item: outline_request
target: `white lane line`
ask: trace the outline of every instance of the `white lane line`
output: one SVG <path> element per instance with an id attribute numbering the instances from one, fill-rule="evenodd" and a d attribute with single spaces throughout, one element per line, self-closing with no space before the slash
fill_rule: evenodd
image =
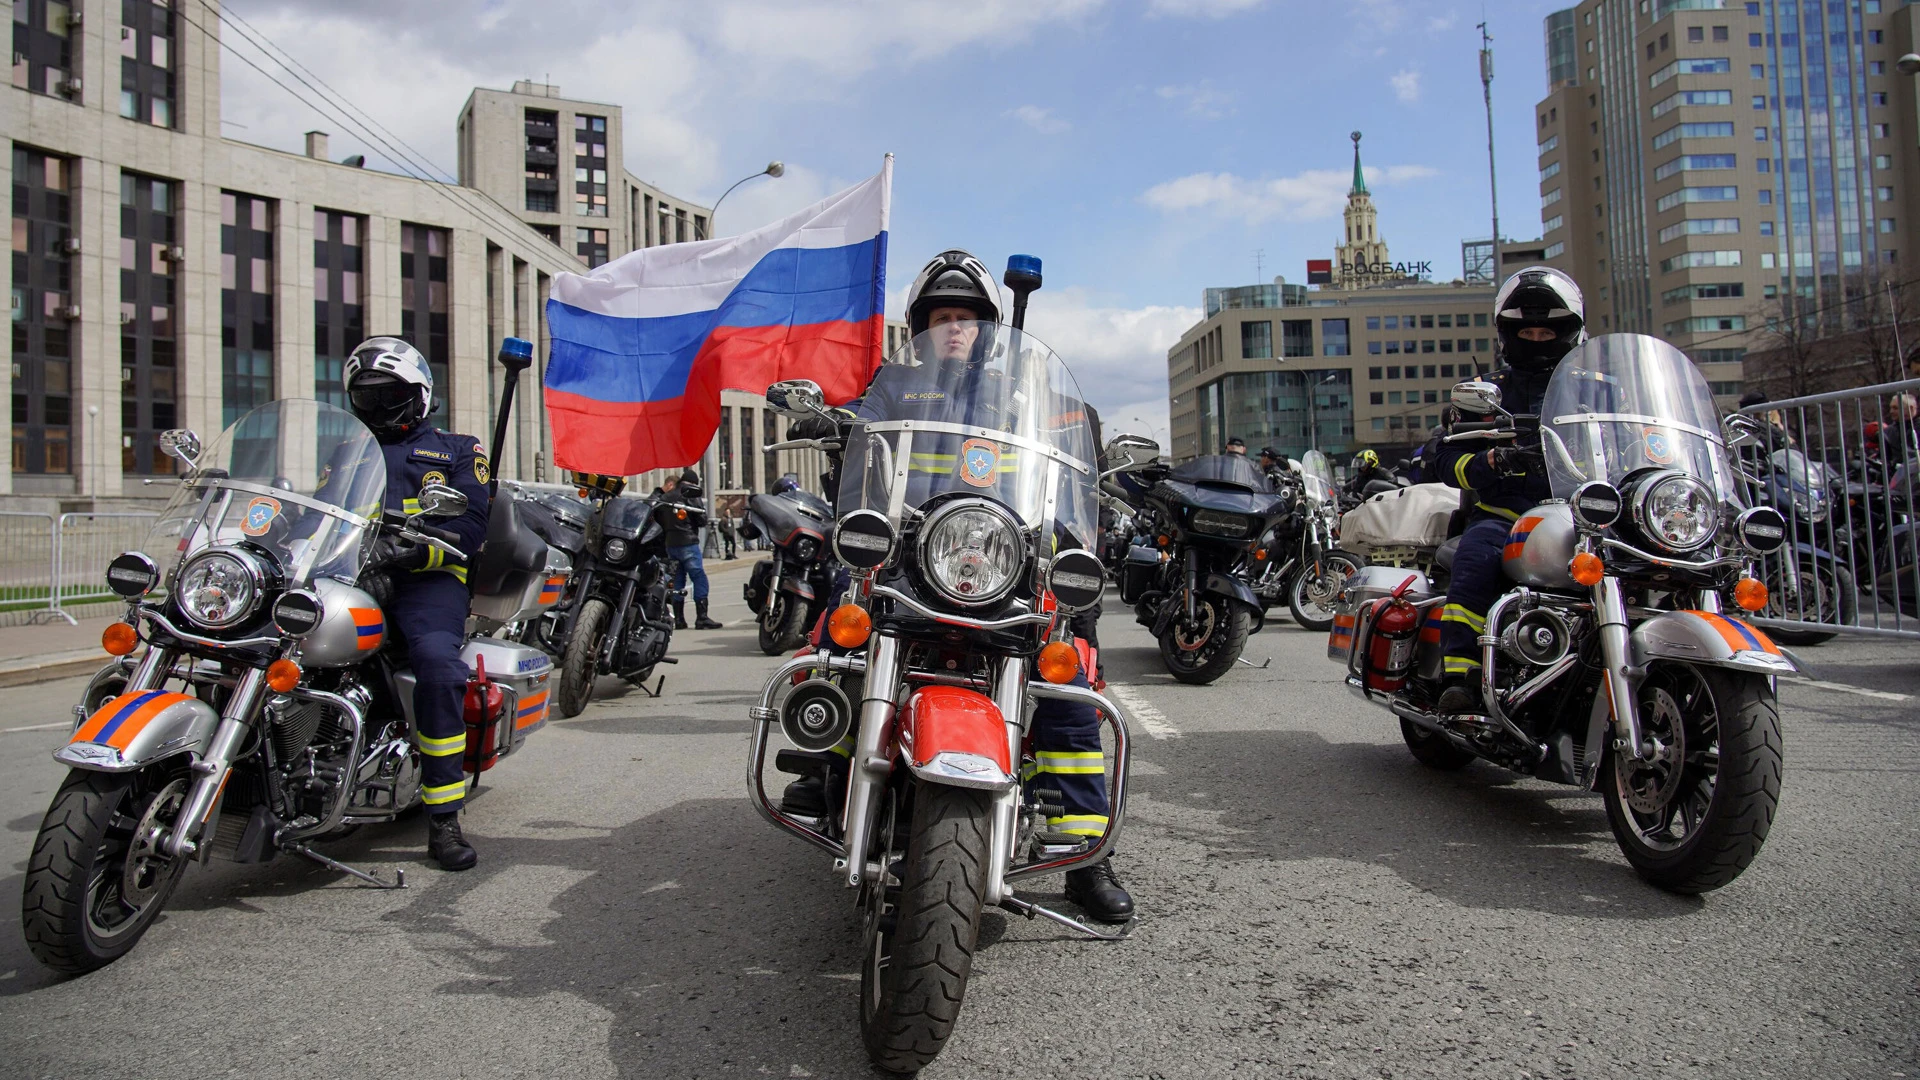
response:
<path id="1" fill-rule="evenodd" d="M 37 731 L 71 727 L 72 721 L 62 721 L 53 723 L 0 729 L 0 734 Z"/>
<path id="2" fill-rule="evenodd" d="M 1911 699 L 1911 695 L 1893 692 L 1880 691 L 1821 680 L 1797 677 L 1782 677 L 1781 681 L 1791 684 L 1891 701 L 1906 701 Z"/>
<path id="3" fill-rule="evenodd" d="M 1111 682 L 1107 687 L 1108 692 L 1124 706 L 1130 719 L 1136 722 L 1153 738 L 1163 740 L 1181 737 L 1182 733 L 1170 723 L 1165 715 L 1130 686 Z"/>

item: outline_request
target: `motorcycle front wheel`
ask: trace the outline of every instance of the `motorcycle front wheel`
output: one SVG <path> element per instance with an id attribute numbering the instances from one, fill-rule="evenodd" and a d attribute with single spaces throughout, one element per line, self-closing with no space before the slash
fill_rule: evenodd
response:
<path id="1" fill-rule="evenodd" d="M 1778 802 L 1782 771 L 1781 734 L 1775 697 L 1765 675 L 1659 660 L 1650 665 L 1637 700 L 1644 735 L 1655 744 L 1654 756 L 1641 762 L 1611 750 L 1600 781 L 1612 830 L 1628 861 L 1644 880 L 1671 892 L 1691 895 L 1716 889 L 1733 881 L 1757 856 L 1769 832 Z"/>
<path id="2" fill-rule="evenodd" d="M 1248 613 L 1215 594 L 1195 599 L 1197 617 L 1195 623 L 1183 628 L 1177 618 L 1159 639 L 1160 651 L 1168 671 L 1179 682 L 1201 685 L 1213 682 L 1230 670 L 1243 651 L 1250 629 Z"/>
<path id="3" fill-rule="evenodd" d="M 867 887 L 866 956 L 862 970 L 861 1027 L 864 1042 L 873 1064 L 892 1073 L 913 1074 L 937 1057 L 956 1024 L 969 976 L 983 911 L 991 830 L 991 795 L 985 791 L 917 783 L 906 806 L 907 793 L 896 788 L 888 794 L 875 833 L 882 871 Z M 907 813 L 904 859 L 898 846 L 898 814 Z"/>
<path id="4" fill-rule="evenodd" d="M 66 974 L 80 975 L 107 965 L 130 951 L 161 912 L 188 860 L 159 853 L 156 839 L 173 826 L 190 787 L 189 775 L 180 770 L 153 770 L 115 775 L 74 769 L 54 796 L 35 840 L 22 893 L 23 932 L 30 950 L 45 966 Z"/>
<path id="5" fill-rule="evenodd" d="M 1349 578 L 1360 571 L 1364 564 L 1357 556 L 1341 551 L 1327 551 L 1316 562 L 1303 566 L 1292 582 L 1289 592 L 1289 611 L 1296 624 L 1309 631 L 1324 633 L 1331 628 L 1334 617 L 1333 606 Z"/>
<path id="6" fill-rule="evenodd" d="M 776 656 L 798 647 L 806 636 L 805 618 L 808 606 L 789 593 L 775 591 L 764 603 L 758 619 L 758 646 L 768 656 Z"/>
<path id="7" fill-rule="evenodd" d="M 557 702 L 562 718 L 570 718 L 582 712 L 590 703 L 597 674 L 598 657 L 605 632 L 611 616 L 611 607 L 604 599 L 592 598 L 583 604 L 562 657 L 561 676 Z"/>
<path id="8" fill-rule="evenodd" d="M 1765 618 L 1851 625 L 1858 620 L 1858 598 L 1852 575 L 1847 569 L 1809 557 L 1799 559 L 1798 575 L 1800 596 L 1791 597 L 1778 563 L 1770 567 L 1766 582 L 1769 589 L 1769 605 L 1759 614 Z M 1768 634 L 1779 642 L 1790 645 L 1811 645 L 1823 643 L 1837 636 L 1835 632 L 1777 629 L 1769 629 Z"/>

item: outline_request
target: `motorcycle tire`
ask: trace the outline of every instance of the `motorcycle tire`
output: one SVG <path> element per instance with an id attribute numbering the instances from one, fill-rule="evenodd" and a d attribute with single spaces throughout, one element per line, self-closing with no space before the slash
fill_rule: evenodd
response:
<path id="1" fill-rule="evenodd" d="M 1303 629 L 1318 633 L 1324 633 L 1331 629 L 1334 616 L 1332 609 L 1310 602 L 1306 592 L 1313 583 L 1311 567 L 1303 566 L 1290 585 L 1288 592 L 1289 611 L 1294 621 Z M 1342 581 L 1359 572 L 1364 565 L 1364 561 L 1350 553 L 1339 551 L 1328 551 L 1320 559 L 1323 568 L 1321 574 L 1323 578 L 1335 572 L 1337 567 L 1342 573 Z"/>
<path id="2" fill-rule="evenodd" d="M 869 926 L 868 957 L 862 968 L 861 1028 L 872 1063 L 888 1072 L 912 1075 L 939 1055 L 956 1022 L 969 977 L 983 911 L 991 832 L 992 796 L 986 791 L 919 783 L 912 795 L 912 817 L 904 860 L 898 864 L 899 888 L 891 910 L 892 930 L 886 930 L 883 917 Z M 872 883 L 875 889 L 886 892 L 885 879 Z M 886 948 L 884 966 L 874 959 Z"/>
<path id="3" fill-rule="evenodd" d="M 1599 779 L 1610 823 L 1626 859 L 1643 879 L 1664 890 L 1689 896 L 1719 888 L 1734 880 L 1757 856 L 1769 832 L 1777 807 L 1782 775 L 1782 742 L 1776 700 L 1765 675 L 1657 660 L 1637 692 L 1643 730 L 1668 756 L 1644 766 L 1610 750 Z M 1648 793 L 1674 771 L 1662 765 L 1681 763 L 1676 785 L 1656 806 Z M 1704 773 L 1709 750 L 1718 748 L 1712 775 Z"/>
<path id="4" fill-rule="evenodd" d="M 23 932 L 30 950 L 46 967 L 74 976 L 101 968 L 130 951 L 163 909 L 188 861 L 178 857 L 151 860 L 157 864 L 129 870 L 137 827 L 150 819 L 159 824 L 182 806 L 190 781 L 183 770 L 112 774 L 73 769 L 55 794 L 36 837 L 25 878 L 22 901 Z M 129 883 L 141 894 L 129 899 Z"/>
<path id="5" fill-rule="evenodd" d="M 1213 595 L 1203 602 L 1227 611 L 1225 619 L 1217 622 L 1207 641 L 1195 650 L 1183 650 L 1177 641 L 1178 625 L 1172 626 L 1158 640 L 1164 664 L 1176 681 L 1194 685 L 1211 684 L 1231 669 L 1243 651 L 1250 632 L 1250 620 L 1247 612 Z"/>
<path id="6" fill-rule="evenodd" d="M 805 638 L 807 628 L 805 622 L 808 605 L 789 593 L 777 593 L 768 597 L 757 620 L 759 649 L 768 656 L 779 656 L 798 648 Z"/>
<path id="7" fill-rule="evenodd" d="M 1446 736 L 1422 728 L 1404 718 L 1399 721 L 1403 739 L 1413 757 L 1423 765 L 1437 770 L 1450 772 L 1462 769 L 1475 760 L 1475 755 L 1451 742 Z"/>
<path id="8" fill-rule="evenodd" d="M 591 700 L 597 675 L 598 657 L 602 639 L 611 616 L 611 607 L 604 599 L 594 598 L 587 600 L 582 606 L 562 658 L 557 704 L 562 718 L 570 718 L 582 713 Z"/>
<path id="9" fill-rule="evenodd" d="M 1803 558 L 1800 562 L 1799 572 L 1803 579 L 1812 578 L 1817 584 L 1818 593 L 1813 603 L 1806 605 L 1815 621 L 1827 621 L 1824 617 L 1831 607 L 1840 624 L 1853 625 L 1858 620 L 1858 598 L 1850 570 Z M 1778 629 L 1768 629 L 1768 635 L 1777 641 L 1789 645 L 1812 645 L 1824 643 L 1838 636 L 1837 632 Z M 1783 607 L 1780 614 L 1775 614 L 1772 605 L 1762 611 L 1765 617 L 1794 618 L 1801 612 Z M 1769 588 L 1784 591 L 1778 580 L 1781 575 L 1777 570 L 1770 577 Z"/>

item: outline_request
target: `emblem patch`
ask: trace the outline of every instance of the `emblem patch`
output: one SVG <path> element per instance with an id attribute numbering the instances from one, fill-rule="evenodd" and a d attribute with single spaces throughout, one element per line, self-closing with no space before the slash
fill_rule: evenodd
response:
<path id="1" fill-rule="evenodd" d="M 438 470 L 431 470 L 424 474 L 421 481 L 422 489 L 431 484 L 446 484 L 446 474 Z"/>
<path id="2" fill-rule="evenodd" d="M 476 480 L 483 485 L 490 481 L 490 467 L 489 462 L 485 455 L 480 453 L 476 451 L 473 461 L 473 470 Z"/>
<path id="3" fill-rule="evenodd" d="M 281 511 L 281 505 L 277 500 L 263 496 L 252 499 L 245 510 L 242 526 L 243 533 L 250 536 L 263 536 Z"/>
<path id="4" fill-rule="evenodd" d="M 969 485 L 983 488 L 995 484 L 1000 454 L 996 445 L 986 440 L 970 439 L 963 444 L 959 457 L 958 466 L 960 479 Z"/>
<path id="5" fill-rule="evenodd" d="M 1674 459 L 1674 450 L 1669 434 L 1662 429 L 1650 427 L 1644 430 L 1644 452 L 1647 459 L 1654 464 L 1664 465 L 1671 464 Z"/>

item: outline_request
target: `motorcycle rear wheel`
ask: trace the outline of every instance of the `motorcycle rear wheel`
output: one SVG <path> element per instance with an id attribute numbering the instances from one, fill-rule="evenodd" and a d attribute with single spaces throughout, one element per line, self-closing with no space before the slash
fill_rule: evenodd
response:
<path id="1" fill-rule="evenodd" d="M 1650 762 L 1635 762 L 1611 750 L 1600 781 L 1612 830 L 1626 858 L 1643 879 L 1667 891 L 1684 894 L 1707 892 L 1732 882 L 1757 856 L 1770 830 L 1779 797 L 1782 770 L 1781 735 L 1775 698 L 1764 675 L 1666 661 L 1653 663 L 1637 695 L 1643 731 L 1659 750 Z"/>
<path id="2" fill-rule="evenodd" d="M 895 863 L 892 813 L 881 813 L 876 839 L 885 839 L 880 879 L 871 882 L 866 957 L 862 971 L 861 1024 L 864 1043 L 874 1065 L 889 1072 L 912 1075 L 937 1057 L 956 1024 L 969 976 L 983 911 L 991 830 L 991 800 L 989 792 L 918 783 L 913 791 L 905 859 Z M 897 889 L 890 888 L 889 871 L 897 864 Z"/>
<path id="3" fill-rule="evenodd" d="M 103 967 L 130 951 L 162 911 L 188 860 L 155 854 L 152 843 L 159 829 L 171 826 L 189 791 L 187 774 L 157 770 L 115 775 L 74 769 L 55 794 L 35 840 L 23 888 L 22 923 L 28 947 L 43 964 L 64 974 L 79 975 Z"/>
<path id="4" fill-rule="evenodd" d="M 1313 565 L 1303 566 L 1289 587 L 1289 611 L 1296 624 L 1309 631 L 1323 634 L 1331 628 L 1335 616 L 1331 606 L 1347 579 L 1360 571 L 1365 563 L 1357 557 L 1343 551 L 1327 551 L 1319 561 L 1320 572 L 1315 575 Z"/>
<path id="5" fill-rule="evenodd" d="M 1423 765 L 1441 771 L 1458 771 L 1474 761 L 1476 755 L 1456 745 L 1445 736 L 1422 728 L 1403 717 L 1400 722 L 1403 739 L 1413 757 Z"/>
<path id="6" fill-rule="evenodd" d="M 791 594 L 776 591 L 766 599 L 757 621 L 759 647 L 765 655 L 776 656 L 798 647 L 805 638 L 805 618 L 808 606 Z"/>
<path id="7" fill-rule="evenodd" d="M 1799 574 L 1803 589 L 1811 595 L 1789 603 L 1781 569 L 1776 565 L 1771 567 L 1767 582 L 1772 602 L 1760 613 L 1762 617 L 1837 623 L 1850 626 L 1858 620 L 1858 598 L 1852 575 L 1847 569 L 1804 557 L 1799 560 Z M 1790 645 L 1811 645 L 1823 643 L 1837 636 L 1835 632 L 1777 629 L 1769 629 L 1768 634 L 1777 641 Z"/>
<path id="8" fill-rule="evenodd" d="M 1207 636 L 1197 648 L 1183 649 L 1179 641 L 1180 629 L 1176 620 L 1159 639 L 1160 651 L 1169 673 L 1179 682 L 1197 685 L 1210 684 L 1230 670 L 1243 651 L 1250 629 L 1248 613 L 1216 596 L 1195 599 L 1203 614 L 1203 620 L 1211 624 Z"/>
<path id="9" fill-rule="evenodd" d="M 570 718 L 582 712 L 591 701 L 597 673 L 598 658 L 603 637 L 611 615 L 611 607 L 604 599 L 592 598 L 583 604 L 562 657 L 561 675 L 557 702 L 562 718 Z"/>

